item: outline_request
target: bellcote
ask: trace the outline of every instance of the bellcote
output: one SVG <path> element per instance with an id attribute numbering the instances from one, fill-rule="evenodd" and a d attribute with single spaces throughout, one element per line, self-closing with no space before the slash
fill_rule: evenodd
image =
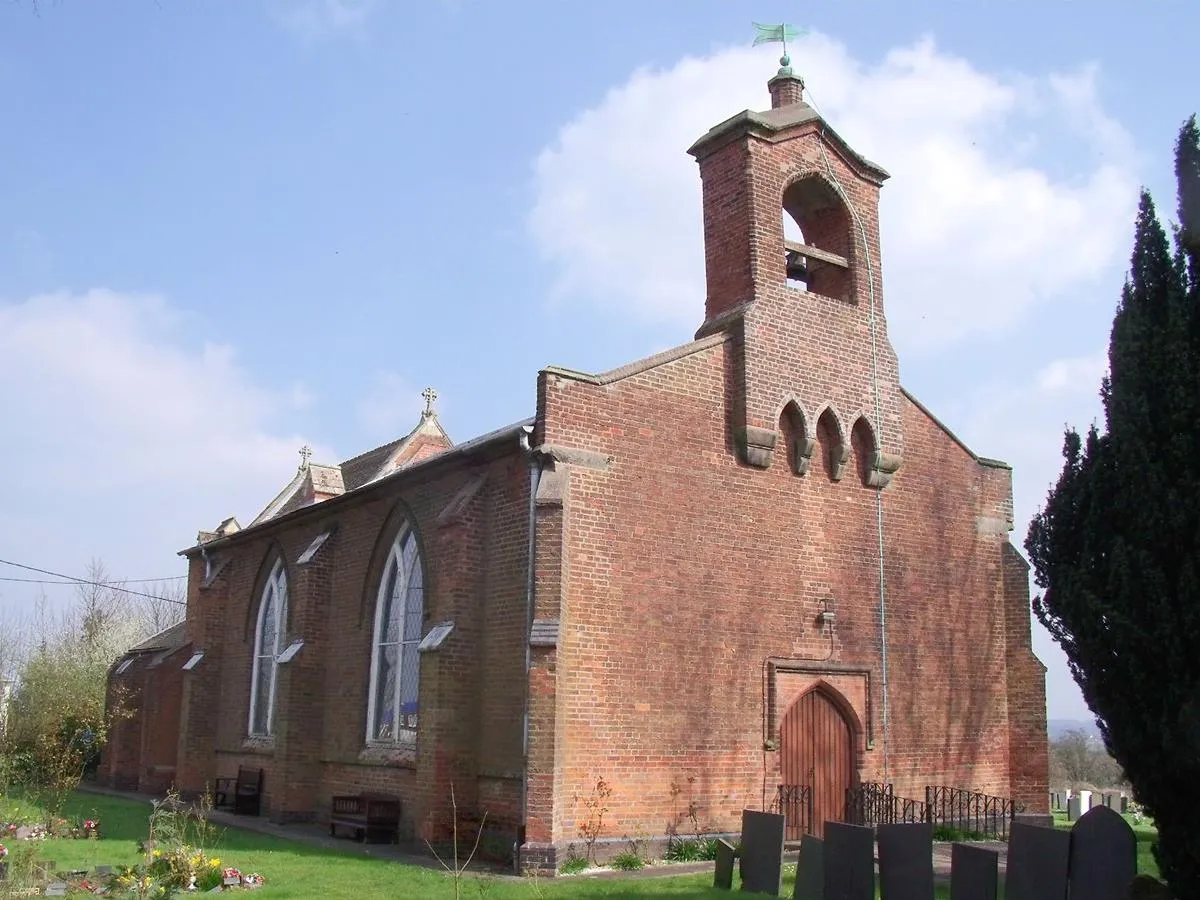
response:
<path id="1" fill-rule="evenodd" d="M 796 435 L 795 446 L 818 447 L 839 465 L 825 467 L 839 476 L 847 461 L 854 423 L 869 437 L 862 448 L 870 486 L 883 487 L 898 466 L 902 448 L 898 363 L 888 338 L 883 302 L 878 213 L 880 190 L 889 173 L 851 148 L 805 99 L 805 85 L 785 59 L 768 84 L 772 108 L 762 111 L 743 111 L 710 129 L 688 149 L 699 165 L 702 186 L 706 279 L 705 319 L 697 336 L 731 329 L 740 343 L 733 396 L 735 444 L 745 465 L 768 467 L 789 428 Z M 838 409 L 845 417 L 845 426 L 828 429 L 833 436 L 821 443 L 817 421 L 823 409 Z M 813 470 L 802 464 L 793 468 L 801 478 Z"/>
<path id="2" fill-rule="evenodd" d="M 804 81 L 784 67 L 768 83 L 772 106 L 766 111 L 743 111 L 712 128 L 688 149 L 699 164 L 703 187 L 703 210 L 707 283 L 706 322 L 767 292 L 792 287 L 853 304 L 866 299 L 867 289 L 869 244 L 877 244 L 878 191 L 889 173 L 852 149 L 804 99 Z"/>

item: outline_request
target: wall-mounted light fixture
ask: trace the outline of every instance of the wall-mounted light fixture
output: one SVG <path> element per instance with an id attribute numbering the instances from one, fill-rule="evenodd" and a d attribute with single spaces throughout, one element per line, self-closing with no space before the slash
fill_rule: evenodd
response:
<path id="1" fill-rule="evenodd" d="M 831 607 L 831 600 L 823 597 L 819 602 L 820 609 L 818 613 L 817 620 L 818 625 L 823 629 L 827 629 L 832 630 L 835 620 L 835 614 Z"/>

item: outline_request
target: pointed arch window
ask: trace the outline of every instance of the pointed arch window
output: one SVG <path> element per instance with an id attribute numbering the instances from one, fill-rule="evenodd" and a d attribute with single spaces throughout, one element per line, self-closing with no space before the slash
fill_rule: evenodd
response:
<path id="1" fill-rule="evenodd" d="M 417 724 L 419 668 L 418 652 L 424 611 L 423 573 L 416 538 L 411 528 L 405 525 L 400 530 L 392 546 L 383 570 L 376 607 L 369 700 L 367 741 L 390 743 L 413 738 Z"/>
<path id="2" fill-rule="evenodd" d="M 286 574 L 282 559 L 278 559 L 273 567 L 264 587 L 260 602 L 255 636 L 250 709 L 248 730 L 251 735 L 268 736 L 272 734 L 277 676 L 277 659 L 284 646 L 288 599 Z"/>

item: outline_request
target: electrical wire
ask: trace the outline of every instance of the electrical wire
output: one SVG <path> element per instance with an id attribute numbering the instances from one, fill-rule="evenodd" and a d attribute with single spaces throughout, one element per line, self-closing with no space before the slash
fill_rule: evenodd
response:
<path id="1" fill-rule="evenodd" d="M 0 582 L 9 582 L 52 585 L 75 585 L 79 582 L 72 580 L 62 580 L 4 577 L 0 577 Z M 163 578 L 135 579 L 120 579 L 118 584 L 158 583 L 169 581 L 186 579 L 186 576 L 172 576 Z"/>
<path id="2" fill-rule="evenodd" d="M 825 134 L 823 126 L 818 135 L 818 144 L 829 178 L 854 219 L 862 238 L 867 269 L 869 299 L 868 316 L 871 356 L 871 373 L 874 398 L 876 439 L 881 451 L 883 426 L 878 370 L 878 362 L 875 275 L 868 234 L 859 214 L 834 172 L 825 148 Z M 879 577 L 879 607 L 881 640 L 883 761 L 884 779 L 887 780 L 889 769 L 889 734 L 888 669 L 886 629 L 886 586 L 884 521 L 882 489 L 876 492 L 876 513 Z M 825 122 L 809 90 L 809 104 Z"/>
<path id="3" fill-rule="evenodd" d="M 100 587 L 149 599 L 186 606 L 186 601 L 156 595 L 121 587 L 115 584 L 74 577 L 60 573 L 7 560 L 0 558 L 0 565 L 6 565 L 64 580 L 63 583 Z"/>

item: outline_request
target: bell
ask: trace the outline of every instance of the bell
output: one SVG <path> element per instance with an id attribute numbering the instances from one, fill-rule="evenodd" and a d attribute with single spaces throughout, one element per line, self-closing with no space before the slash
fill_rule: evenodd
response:
<path id="1" fill-rule="evenodd" d="M 807 260 L 801 253 L 795 250 L 786 250 L 786 278 L 789 280 L 795 280 L 807 283 L 808 279 Z"/>

